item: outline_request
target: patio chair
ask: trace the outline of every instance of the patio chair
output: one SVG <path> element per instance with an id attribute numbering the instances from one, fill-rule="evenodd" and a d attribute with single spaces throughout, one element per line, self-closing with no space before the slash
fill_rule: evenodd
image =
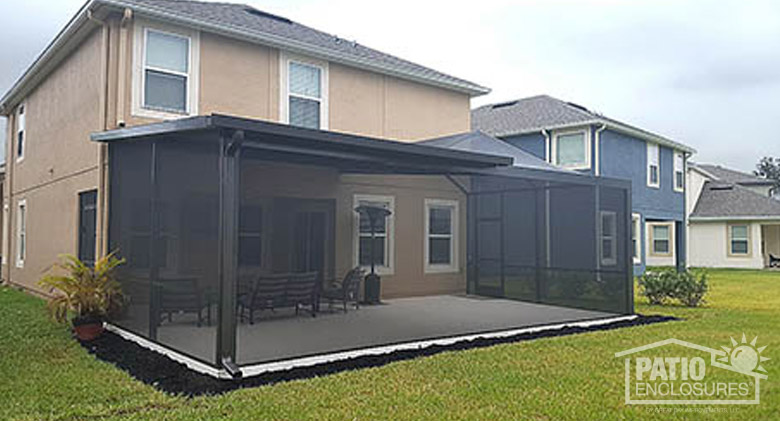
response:
<path id="1" fill-rule="evenodd" d="M 272 311 L 276 308 L 284 305 L 286 290 L 291 274 L 260 275 L 254 282 L 251 287 L 251 291 L 238 295 L 238 301 L 239 311 L 242 316 L 246 309 L 249 313 L 249 322 L 253 325 L 255 311 L 262 311 L 267 309 Z"/>
<path id="2" fill-rule="evenodd" d="M 777 257 L 771 254 L 769 254 L 769 265 L 767 265 L 771 268 L 780 268 L 780 258 Z"/>
<path id="3" fill-rule="evenodd" d="M 321 298 L 328 299 L 329 308 L 332 308 L 334 301 L 340 301 L 343 305 L 343 311 L 347 313 L 348 303 L 354 302 L 355 309 L 359 309 L 359 300 L 360 282 L 364 275 L 364 270 L 358 266 L 348 271 L 342 282 L 332 281 L 324 287 L 321 293 Z"/>
<path id="4" fill-rule="evenodd" d="M 197 316 L 197 326 L 201 328 L 202 322 L 202 310 L 206 307 L 204 294 L 199 288 L 197 278 L 185 277 L 187 278 L 160 278 L 155 286 L 155 296 L 159 305 L 159 313 L 158 325 L 162 323 L 164 315 L 167 315 L 168 322 L 173 322 L 172 317 L 174 313 L 195 313 Z"/>
<path id="5" fill-rule="evenodd" d="M 317 281 L 319 277 L 318 272 L 309 272 L 307 273 L 301 273 L 291 274 L 286 290 L 285 302 L 289 306 L 294 306 L 296 315 L 299 314 L 299 310 L 301 306 L 309 306 L 312 317 L 316 317 L 317 304 L 318 300 Z"/>

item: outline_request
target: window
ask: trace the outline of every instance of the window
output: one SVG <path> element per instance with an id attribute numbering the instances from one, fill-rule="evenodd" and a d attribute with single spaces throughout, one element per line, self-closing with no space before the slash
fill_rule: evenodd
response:
<path id="1" fill-rule="evenodd" d="M 134 57 L 132 113 L 136 116 L 158 119 L 172 119 L 197 114 L 198 96 L 199 36 L 197 31 L 181 29 L 159 24 L 150 24 L 139 20 L 136 25 Z"/>
<path id="2" fill-rule="evenodd" d="M 373 206 L 385 208 L 391 212 L 390 216 L 378 222 L 376 227 L 374 245 L 374 262 L 376 271 L 381 274 L 393 274 L 393 248 L 394 232 L 393 228 L 394 214 L 394 198 L 389 196 L 357 195 L 354 200 L 354 207 L 361 206 Z M 370 221 L 365 215 L 356 213 L 355 263 L 363 268 L 370 268 L 372 252 L 371 233 Z"/>
<path id="3" fill-rule="evenodd" d="M 601 264 L 606 266 L 617 265 L 617 235 L 616 231 L 617 225 L 617 215 L 615 212 L 607 211 L 601 211 L 600 244 Z"/>
<path id="4" fill-rule="evenodd" d="M 26 222 L 27 218 L 26 211 L 26 200 L 18 201 L 17 218 L 17 243 L 16 266 L 19 268 L 23 268 L 26 255 L 27 242 L 26 233 Z"/>
<path id="5" fill-rule="evenodd" d="M 262 246 L 263 238 L 262 234 L 263 220 L 263 212 L 260 206 L 245 205 L 241 207 L 239 218 L 239 251 L 238 262 L 240 267 L 262 267 Z"/>
<path id="6" fill-rule="evenodd" d="M 685 182 L 684 163 L 685 158 L 683 152 L 675 152 L 674 157 L 674 190 L 680 192 L 684 191 Z"/>
<path id="7" fill-rule="evenodd" d="M 458 270 L 457 261 L 457 240 L 456 236 L 458 219 L 458 201 L 426 199 L 425 204 L 425 254 L 425 272 L 450 272 Z"/>
<path id="8" fill-rule="evenodd" d="M 641 214 L 632 214 L 631 235 L 632 249 L 633 253 L 632 255 L 634 264 L 641 264 Z"/>
<path id="9" fill-rule="evenodd" d="M 648 186 L 659 188 L 660 184 L 659 161 L 659 145 L 652 143 L 647 143 L 647 182 Z"/>
<path id="10" fill-rule="evenodd" d="M 657 256 L 672 256 L 672 225 L 668 223 L 656 223 L 654 224 L 649 224 L 650 228 L 651 254 Z"/>
<path id="11" fill-rule="evenodd" d="M 26 124 L 25 109 L 25 105 L 23 104 L 18 107 L 17 118 L 17 146 L 16 153 L 17 161 L 21 161 L 24 157 L 25 145 L 25 128 Z"/>
<path id="12" fill-rule="evenodd" d="M 328 129 L 328 68 L 327 63 L 300 57 L 284 54 L 280 55 L 282 59 L 282 92 L 281 115 L 283 121 L 291 125 L 313 129 Z"/>
<path id="13" fill-rule="evenodd" d="M 569 133 L 562 133 L 554 135 L 553 150 L 554 164 L 558 165 L 565 168 L 581 169 L 590 168 L 590 150 L 586 131 Z"/>
<path id="14" fill-rule="evenodd" d="M 746 256 L 750 255 L 750 244 L 749 225 L 729 225 L 729 255 L 736 256 Z"/>

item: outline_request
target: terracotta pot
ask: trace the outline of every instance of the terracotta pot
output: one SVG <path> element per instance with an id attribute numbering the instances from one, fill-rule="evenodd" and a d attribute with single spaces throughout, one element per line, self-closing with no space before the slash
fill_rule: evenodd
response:
<path id="1" fill-rule="evenodd" d="M 77 338 L 82 341 L 91 341 L 102 335 L 104 329 L 102 320 L 98 320 L 93 318 L 78 318 L 73 320 L 73 329 Z"/>

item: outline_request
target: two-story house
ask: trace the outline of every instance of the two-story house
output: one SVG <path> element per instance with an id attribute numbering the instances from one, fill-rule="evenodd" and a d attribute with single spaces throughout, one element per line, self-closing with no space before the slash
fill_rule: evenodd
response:
<path id="1" fill-rule="evenodd" d="M 387 343 L 417 349 L 454 337 L 633 312 L 633 288 L 628 240 L 630 187 L 625 181 L 560 170 L 527 153 L 507 153 L 499 146 L 480 153 L 467 145 L 505 145 L 492 137 L 459 137 L 470 130 L 470 98 L 489 92 L 487 88 L 244 5 L 176 0 L 89 0 L 0 102 L 0 114 L 8 118 L 8 158 L 4 188 L 2 275 L 4 281 L 46 295 L 35 283 L 61 253 L 73 253 L 88 263 L 110 251 L 125 259 L 117 277 L 128 300 L 111 325 L 117 332 L 154 349 L 163 349 L 190 366 L 215 375 L 241 373 L 235 366 L 264 365 L 249 373 L 388 352 Z M 347 303 L 358 305 L 364 278 L 365 296 L 395 302 L 347 314 Z M 321 303 L 336 301 L 345 312 L 301 320 L 299 310 L 316 317 Z M 381 283 L 361 276 L 361 268 L 381 275 Z"/>
<path id="2" fill-rule="evenodd" d="M 766 267 L 780 267 L 780 200 L 773 196 L 775 181 L 716 165 L 690 163 L 687 170 L 688 190 L 688 262 L 691 266 L 743 268 L 760 269 Z"/>
<path id="3" fill-rule="evenodd" d="M 685 266 L 685 168 L 688 157 L 695 152 L 692 148 L 670 139 L 596 113 L 580 105 L 542 95 L 506 102 L 482 106 L 472 111 L 472 128 L 499 138 L 540 158 L 559 167 L 598 176 L 614 177 L 631 181 L 633 213 L 632 239 L 635 274 L 642 273 L 646 266 Z"/>

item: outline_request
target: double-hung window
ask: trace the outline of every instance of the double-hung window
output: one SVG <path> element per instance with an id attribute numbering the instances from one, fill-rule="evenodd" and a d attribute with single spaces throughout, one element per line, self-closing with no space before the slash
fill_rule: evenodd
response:
<path id="1" fill-rule="evenodd" d="M 185 114 L 188 112 L 188 83 L 190 63 L 190 38 L 178 35 L 159 31 L 147 28 L 145 39 L 144 76 L 144 84 L 143 107 L 148 109 Z"/>
<path id="2" fill-rule="evenodd" d="M 133 58 L 132 115 L 151 119 L 172 119 L 198 114 L 199 70 L 199 32 L 194 30 L 138 20 L 135 26 Z"/>
<path id="3" fill-rule="evenodd" d="M 22 200 L 18 202 L 17 215 L 17 231 L 16 264 L 17 268 L 23 268 L 26 256 L 27 240 L 26 233 L 27 211 L 26 200 Z"/>
<path id="4" fill-rule="evenodd" d="M 647 182 L 648 186 L 657 188 L 660 187 L 660 180 L 659 157 L 659 145 L 654 143 L 647 143 Z"/>
<path id="5" fill-rule="evenodd" d="M 388 210 L 392 213 L 386 218 L 381 218 L 375 223 L 373 236 L 374 240 L 372 249 L 372 233 L 370 220 L 365 213 L 356 213 L 356 237 L 355 241 L 356 251 L 355 256 L 356 264 L 364 268 L 370 268 L 372 261 L 372 254 L 375 268 L 380 274 L 392 274 L 393 268 L 393 247 L 394 233 L 393 229 L 394 213 L 394 198 L 390 196 L 356 195 L 354 201 L 354 207 L 361 206 L 370 206 L 383 208 Z"/>
<path id="6" fill-rule="evenodd" d="M 285 88 L 287 95 L 284 99 L 283 110 L 287 122 L 291 125 L 313 129 L 327 129 L 327 108 L 326 97 L 327 87 L 326 66 L 322 64 L 316 64 L 312 62 L 294 59 L 285 59 L 287 80 Z"/>
<path id="7" fill-rule="evenodd" d="M 674 157 L 674 190 L 678 192 L 683 192 L 685 184 L 684 161 L 684 154 L 681 152 L 675 152 Z"/>
<path id="8" fill-rule="evenodd" d="M 458 270 L 457 261 L 457 241 L 458 201 L 426 199 L 425 204 L 425 272 L 450 272 Z"/>
<path id="9" fill-rule="evenodd" d="M 634 264 L 641 264 L 641 214 L 632 214 L 631 235 L 632 248 L 632 252 L 633 260 Z"/>
<path id="10" fill-rule="evenodd" d="M 617 261 L 617 213 L 610 211 L 602 211 L 601 214 L 600 241 L 601 265 L 610 266 L 616 265 Z"/>
<path id="11" fill-rule="evenodd" d="M 579 132 L 561 133 L 554 135 L 552 149 L 553 163 L 563 168 L 576 169 L 586 169 L 590 167 L 590 152 L 587 131 L 577 131 Z"/>
<path id="12" fill-rule="evenodd" d="M 750 255 L 750 244 L 749 225 L 729 225 L 729 255 L 736 256 L 746 256 Z"/>
<path id="13" fill-rule="evenodd" d="M 659 224 L 650 224 L 651 230 L 651 251 L 653 255 L 660 256 L 672 256 L 672 225 L 667 223 L 661 223 Z"/>
<path id="14" fill-rule="evenodd" d="M 17 115 L 16 134 L 17 141 L 16 156 L 17 161 L 21 161 L 24 157 L 25 145 L 25 128 L 26 124 L 25 109 L 25 105 L 23 104 L 18 107 Z"/>

